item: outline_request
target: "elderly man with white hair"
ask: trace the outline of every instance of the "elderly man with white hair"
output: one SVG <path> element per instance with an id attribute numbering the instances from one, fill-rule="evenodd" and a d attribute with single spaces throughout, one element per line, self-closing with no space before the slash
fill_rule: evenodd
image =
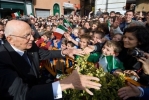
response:
<path id="1" fill-rule="evenodd" d="M 52 58 L 61 58 L 65 56 L 63 55 L 70 54 L 76 54 L 76 52 L 82 53 L 81 52 L 80 50 L 71 50 L 59 51 L 61 50 L 53 51 L 48 51 L 38 48 L 34 42 L 34 40 L 30 26 L 25 22 L 16 20 L 12 20 L 7 23 L 5 30 L 5 35 L 8 42 L 7 42 L 3 45 L 0 46 L 0 100 L 53 100 L 58 98 L 62 98 L 62 91 L 68 89 L 74 89 L 86 90 L 89 94 L 93 94 L 87 89 L 89 88 L 100 89 L 101 84 L 91 81 L 92 80 L 99 81 L 99 79 L 95 77 L 86 76 L 82 75 L 79 75 L 77 71 L 73 71 L 71 75 L 64 79 L 53 83 L 45 84 L 39 84 L 39 62 L 40 58 L 42 60 Z"/>

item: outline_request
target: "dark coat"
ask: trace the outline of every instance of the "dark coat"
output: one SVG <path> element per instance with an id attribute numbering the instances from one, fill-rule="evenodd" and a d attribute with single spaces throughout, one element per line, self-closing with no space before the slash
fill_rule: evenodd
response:
<path id="1" fill-rule="evenodd" d="M 43 84 L 41 85 L 38 83 L 39 79 L 39 60 L 42 59 L 42 60 L 52 58 L 62 58 L 61 51 L 57 50 L 58 51 L 48 51 L 41 49 L 39 49 L 33 42 L 33 45 L 31 49 L 27 50 L 27 52 L 29 59 L 31 63 L 31 66 L 25 61 L 23 57 L 22 57 L 12 48 L 8 42 L 0 46 L 0 100 L 53 100 L 53 93 L 52 84 Z"/>

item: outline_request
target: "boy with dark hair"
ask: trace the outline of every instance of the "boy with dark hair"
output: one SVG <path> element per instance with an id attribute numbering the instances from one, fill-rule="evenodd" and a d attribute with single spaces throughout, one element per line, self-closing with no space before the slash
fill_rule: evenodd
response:
<path id="1" fill-rule="evenodd" d="M 100 42 L 105 35 L 103 32 L 99 31 L 95 31 L 93 34 L 93 38 L 91 39 L 93 39 L 92 43 L 94 44 L 99 43 L 99 40 Z"/>

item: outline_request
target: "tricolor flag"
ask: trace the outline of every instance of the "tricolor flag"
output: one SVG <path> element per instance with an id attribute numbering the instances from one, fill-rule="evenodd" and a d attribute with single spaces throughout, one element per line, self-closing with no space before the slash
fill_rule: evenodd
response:
<path id="1" fill-rule="evenodd" d="M 11 14 L 13 18 L 20 17 L 20 12 L 16 12 Z"/>
<path id="2" fill-rule="evenodd" d="M 65 26 L 69 29 L 72 29 L 72 25 L 71 24 L 68 20 L 64 19 L 63 22 Z"/>
<path id="3" fill-rule="evenodd" d="M 119 61 L 120 60 L 113 56 L 106 56 L 106 59 L 108 63 L 108 67 L 107 68 L 109 72 L 114 71 L 112 70 L 119 69 L 124 70 L 124 68 L 123 63 Z"/>
<path id="4" fill-rule="evenodd" d="M 103 68 L 105 72 L 111 72 L 117 69 L 119 69 L 124 70 L 123 63 L 119 61 L 120 60 L 113 56 L 107 56 L 101 55 L 99 59 L 99 65 Z"/>
<path id="5" fill-rule="evenodd" d="M 57 26 L 59 27 L 57 27 L 55 32 L 54 33 L 55 38 L 56 36 L 56 39 L 61 39 L 63 35 L 67 30 L 64 26 L 60 25 Z"/>

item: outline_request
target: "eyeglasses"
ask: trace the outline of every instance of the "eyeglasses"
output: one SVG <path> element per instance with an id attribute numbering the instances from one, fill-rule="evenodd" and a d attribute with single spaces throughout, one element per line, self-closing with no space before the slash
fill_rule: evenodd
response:
<path id="1" fill-rule="evenodd" d="M 33 33 L 28 33 L 30 34 L 27 34 L 23 36 L 11 35 L 9 36 L 13 36 L 22 38 L 28 40 L 32 37 L 30 36 L 33 36 Z"/>

